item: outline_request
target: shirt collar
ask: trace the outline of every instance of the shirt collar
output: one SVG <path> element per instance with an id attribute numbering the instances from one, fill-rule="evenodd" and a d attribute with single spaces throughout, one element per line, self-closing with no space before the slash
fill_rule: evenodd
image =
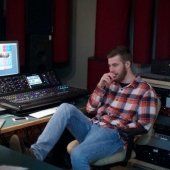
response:
<path id="1" fill-rule="evenodd" d="M 135 76 L 137 77 L 133 80 L 135 81 L 133 81 L 128 85 L 125 87 L 131 87 L 136 88 L 139 84 L 140 83 L 142 82 L 142 78 L 139 76 Z"/>
<path id="2" fill-rule="evenodd" d="M 130 88 L 128 87 L 132 88 L 136 88 L 139 84 L 140 83 L 142 82 L 142 78 L 138 75 L 139 76 L 135 76 L 137 77 L 130 83 L 126 86 L 123 88 L 128 88 L 126 87 Z M 116 82 L 113 82 L 114 85 L 119 86 L 120 86 L 120 84 Z"/>

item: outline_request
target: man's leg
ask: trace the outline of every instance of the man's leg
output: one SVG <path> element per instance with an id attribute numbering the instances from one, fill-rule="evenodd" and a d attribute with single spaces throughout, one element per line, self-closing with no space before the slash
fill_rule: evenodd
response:
<path id="1" fill-rule="evenodd" d="M 102 128 L 96 125 L 93 125 L 90 131 L 82 143 L 81 143 L 76 147 L 75 147 L 71 153 L 71 162 L 74 170 L 90 170 L 90 164 L 95 161 L 105 157 L 111 155 L 115 153 L 119 150 L 123 149 L 123 142 L 120 137 L 117 131 L 117 130 L 106 128 Z"/>
<path id="2" fill-rule="evenodd" d="M 91 123 L 92 124 L 88 118 L 79 110 L 74 106 L 69 104 L 64 103 L 60 105 L 57 110 L 51 118 L 40 136 L 35 144 L 31 145 L 31 152 L 32 150 L 37 159 L 41 160 L 45 160 L 44 159 L 54 146 L 59 139 L 65 128 L 67 127 L 71 132 L 79 141 L 83 141 L 88 132 L 91 127 Z"/>

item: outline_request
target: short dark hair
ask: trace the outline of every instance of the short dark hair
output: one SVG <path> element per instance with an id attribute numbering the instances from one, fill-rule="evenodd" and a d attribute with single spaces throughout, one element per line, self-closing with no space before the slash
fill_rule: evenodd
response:
<path id="1" fill-rule="evenodd" d="M 130 61 L 132 64 L 132 55 L 130 51 L 127 47 L 123 46 L 118 46 L 114 48 L 108 53 L 107 58 L 111 58 L 117 55 L 121 55 L 120 56 L 123 61 Z"/>

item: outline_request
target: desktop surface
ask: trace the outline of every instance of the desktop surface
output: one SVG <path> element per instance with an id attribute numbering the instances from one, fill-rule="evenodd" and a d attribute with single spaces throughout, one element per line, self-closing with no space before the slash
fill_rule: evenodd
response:
<path id="1" fill-rule="evenodd" d="M 16 121 L 13 120 L 13 118 L 17 117 L 17 115 L 11 114 L 7 111 L 9 110 L 3 110 L 5 111 L 0 111 L 0 119 L 4 119 L 6 120 L 3 126 L 0 130 L 0 134 L 3 134 L 17 130 L 29 127 L 38 125 L 43 123 L 47 123 L 51 117 L 51 115 L 49 115 L 42 117 L 38 118 L 30 116 L 28 115 L 35 112 L 35 111 L 29 112 L 29 114 L 23 114 L 24 118 L 25 116 L 29 119 L 23 119 Z M 80 98 L 76 100 L 75 101 L 75 106 L 79 108 L 79 109 L 83 111 L 85 110 L 85 107 L 88 97 L 89 96 L 85 96 Z M 23 116 L 21 115 L 20 115 L 21 117 Z"/>

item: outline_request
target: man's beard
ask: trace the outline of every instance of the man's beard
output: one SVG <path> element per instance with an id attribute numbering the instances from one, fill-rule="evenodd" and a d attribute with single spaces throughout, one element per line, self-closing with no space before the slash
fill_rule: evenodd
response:
<path id="1" fill-rule="evenodd" d="M 127 76 L 127 71 L 125 67 L 124 67 L 121 74 L 117 74 L 116 82 L 117 81 L 118 82 L 122 82 L 123 79 L 124 81 L 126 74 Z"/>

